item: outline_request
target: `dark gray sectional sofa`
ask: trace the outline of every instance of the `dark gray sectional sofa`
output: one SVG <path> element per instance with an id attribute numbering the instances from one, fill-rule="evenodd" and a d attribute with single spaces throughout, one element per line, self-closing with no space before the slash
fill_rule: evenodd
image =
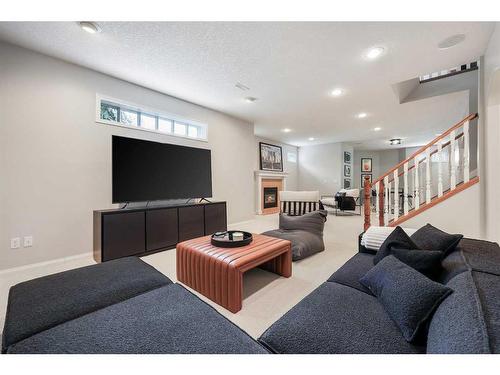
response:
<path id="1" fill-rule="evenodd" d="M 406 341 L 395 324 L 388 316 L 379 302 L 358 280 L 373 266 L 373 254 L 359 252 L 325 282 L 265 331 L 258 340 L 271 351 L 277 353 L 483 353 L 500 353 L 500 249 L 498 244 L 480 240 L 462 239 L 457 248 L 443 260 L 443 270 L 440 275 L 439 281 L 453 289 L 453 293 L 444 300 L 431 318 L 426 342 L 411 344 Z"/>
<path id="2" fill-rule="evenodd" d="M 268 353 L 265 348 L 203 301 L 180 285 L 172 283 L 168 278 L 138 258 L 132 257 L 103 263 L 56 274 L 21 283 L 10 289 L 5 325 L 2 340 L 2 352 L 9 353 Z"/>
<path id="3" fill-rule="evenodd" d="M 443 269 L 438 280 L 454 290 L 439 306 L 429 322 L 427 341 L 409 344 L 377 299 L 358 281 L 373 265 L 373 253 L 359 252 L 325 282 L 265 331 L 257 342 L 207 304 L 179 284 L 175 284 L 162 274 L 138 258 L 126 258 L 43 277 L 15 285 L 10 291 L 2 344 L 2 353 L 243 353 L 262 354 L 271 352 L 282 353 L 500 353 L 500 248 L 496 243 L 462 238 L 457 248 L 442 261 Z"/>

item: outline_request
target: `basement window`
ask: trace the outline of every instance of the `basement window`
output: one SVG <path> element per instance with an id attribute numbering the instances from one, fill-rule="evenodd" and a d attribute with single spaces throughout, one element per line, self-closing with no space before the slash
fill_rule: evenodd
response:
<path id="1" fill-rule="evenodd" d="M 104 124 L 124 127 L 139 130 L 153 132 L 173 136 L 205 141 L 207 140 L 207 125 L 193 120 L 184 119 L 174 115 L 142 106 L 129 103 L 119 100 L 105 97 L 98 94 L 96 98 L 97 103 L 96 108 L 96 122 Z"/>

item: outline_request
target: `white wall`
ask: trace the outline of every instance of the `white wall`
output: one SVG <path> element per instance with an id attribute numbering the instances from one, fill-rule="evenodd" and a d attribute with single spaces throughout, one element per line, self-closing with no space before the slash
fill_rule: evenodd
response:
<path id="1" fill-rule="evenodd" d="M 433 207 L 402 223 L 403 227 L 419 228 L 429 223 L 436 227 L 449 233 L 458 233 L 471 238 L 481 238 L 481 228 L 480 217 L 481 213 L 480 204 L 480 185 L 476 184 Z"/>
<path id="2" fill-rule="evenodd" d="M 256 151 L 253 125 L 247 122 L 83 68 L 8 44 L 0 43 L 0 187 L 0 269 L 90 252 L 92 248 L 92 210 L 111 207 L 111 138 L 113 134 L 171 143 L 180 143 L 195 147 L 204 147 L 212 149 L 213 198 L 228 201 L 228 221 L 233 222 L 251 219 L 254 211 L 254 194 L 253 175 Z M 209 124 L 209 143 L 180 139 L 163 135 L 95 123 L 96 92 L 179 115 L 186 118 Z M 10 238 L 34 235 L 33 248 L 10 250 Z"/>
<path id="3" fill-rule="evenodd" d="M 484 73 L 482 92 L 483 98 L 482 103 L 484 107 L 484 118 L 480 121 L 480 126 L 484 126 L 484 145 L 482 154 L 483 160 L 482 166 L 484 168 L 481 174 L 481 183 L 484 187 L 483 193 L 484 197 L 482 208 L 484 212 L 483 221 L 486 225 L 485 236 L 489 239 L 495 241 L 500 242 L 500 200 L 498 197 L 498 192 L 500 188 L 500 154 L 498 146 L 500 143 L 500 29 L 500 23 L 496 23 L 495 29 L 492 35 L 486 52 L 483 59 Z"/>
<path id="4" fill-rule="evenodd" d="M 331 143 L 327 144 L 299 147 L 299 190 L 319 190 L 321 195 L 333 195 L 341 189 L 341 174 L 338 172 L 343 168 L 342 151 L 342 143 Z"/>
<path id="5" fill-rule="evenodd" d="M 375 180 L 405 158 L 402 149 L 393 149 L 389 150 L 354 150 L 354 187 L 361 188 L 361 158 L 372 158 L 372 179 Z"/>

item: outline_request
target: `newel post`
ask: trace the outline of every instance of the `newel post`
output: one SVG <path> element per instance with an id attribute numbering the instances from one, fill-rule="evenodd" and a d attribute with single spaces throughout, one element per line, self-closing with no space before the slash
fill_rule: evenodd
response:
<path id="1" fill-rule="evenodd" d="M 370 178 L 367 176 L 365 176 L 364 183 L 364 231 L 366 231 L 370 226 L 371 203 L 371 187 Z"/>
<path id="2" fill-rule="evenodd" d="M 380 206 L 379 215 L 379 226 L 385 226 L 385 203 L 384 199 L 385 189 L 385 178 L 379 181 L 380 186 L 379 191 L 380 193 L 378 198 L 379 200 L 379 208 Z"/>

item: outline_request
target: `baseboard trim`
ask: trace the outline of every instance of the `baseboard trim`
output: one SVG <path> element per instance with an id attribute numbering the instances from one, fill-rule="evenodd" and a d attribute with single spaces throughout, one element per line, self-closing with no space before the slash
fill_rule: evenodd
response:
<path id="1" fill-rule="evenodd" d="M 25 271 L 30 269 L 46 267 L 51 265 L 56 264 L 64 263 L 76 260 L 81 259 L 87 258 L 93 261 L 92 252 L 85 253 L 67 257 L 57 258 L 52 260 L 41 262 L 20 266 L 5 269 L 0 271 L 0 276 Z"/>

